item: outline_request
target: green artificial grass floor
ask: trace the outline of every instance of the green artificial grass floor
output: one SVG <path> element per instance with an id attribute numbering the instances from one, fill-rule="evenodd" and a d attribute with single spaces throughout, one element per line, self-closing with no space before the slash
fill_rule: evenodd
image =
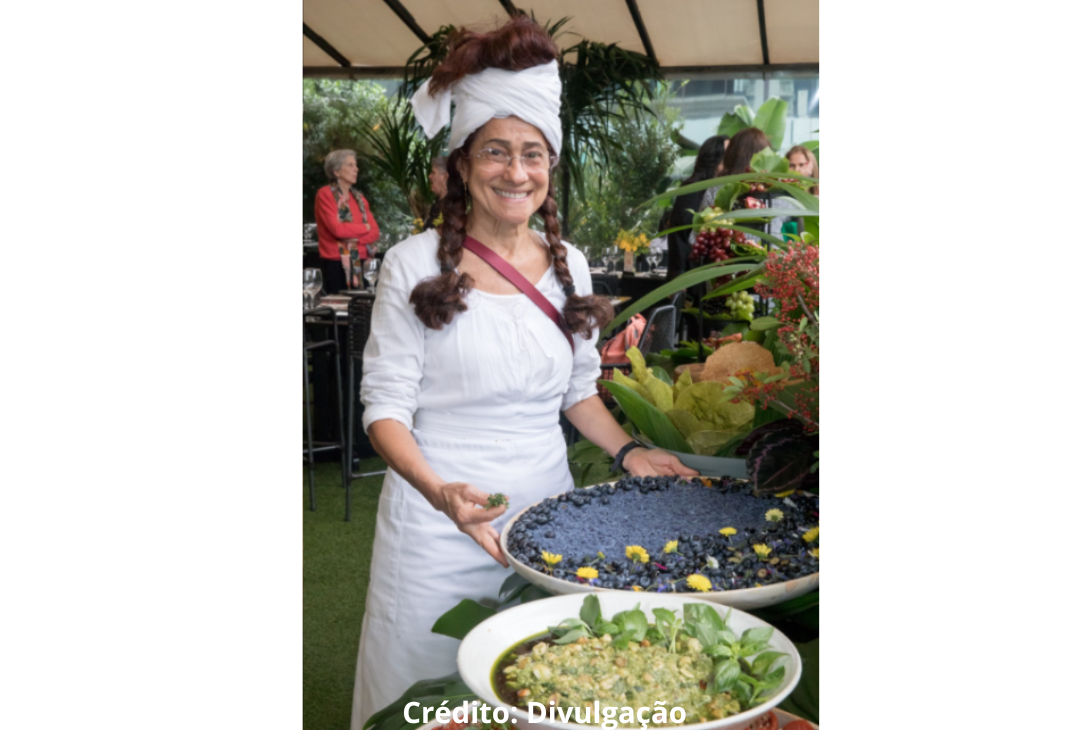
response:
<path id="1" fill-rule="evenodd" d="M 302 498 L 304 529 L 303 724 L 304 730 L 347 730 L 350 718 L 355 665 L 368 581 L 379 494 L 382 476 L 355 480 L 352 486 L 352 517 L 350 522 L 344 522 L 344 492 L 341 486 L 339 463 L 316 464 L 316 512 L 309 511 L 307 469 L 304 463 Z M 358 471 L 371 472 L 387 468 L 380 458 L 364 459 Z"/>

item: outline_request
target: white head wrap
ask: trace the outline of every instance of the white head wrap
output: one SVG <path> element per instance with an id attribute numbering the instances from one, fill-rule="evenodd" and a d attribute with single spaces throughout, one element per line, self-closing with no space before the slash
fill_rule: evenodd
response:
<path id="1" fill-rule="evenodd" d="M 451 100 L 456 103 L 449 145 L 450 150 L 458 149 L 469 135 L 493 118 L 516 116 L 540 130 L 557 156 L 562 149 L 562 129 L 560 121 L 561 91 L 558 64 L 553 62 L 517 71 L 489 68 L 479 73 L 465 76 L 451 87 L 433 97 L 428 92 L 431 83 L 430 79 L 421 86 L 411 100 L 417 119 L 430 139 L 435 137 L 444 125 L 450 122 L 450 110 Z"/>

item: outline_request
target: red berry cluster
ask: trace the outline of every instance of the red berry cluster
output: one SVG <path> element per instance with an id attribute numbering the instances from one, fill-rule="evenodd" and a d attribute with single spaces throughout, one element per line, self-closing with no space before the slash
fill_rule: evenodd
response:
<path id="1" fill-rule="evenodd" d="M 711 231 L 704 231 L 698 234 L 694 245 L 689 257 L 692 262 L 705 257 L 711 261 L 717 262 L 726 260 L 735 256 L 730 249 L 731 243 L 735 242 L 740 243 L 744 242 L 744 234 L 740 232 L 723 228 L 719 228 Z"/>

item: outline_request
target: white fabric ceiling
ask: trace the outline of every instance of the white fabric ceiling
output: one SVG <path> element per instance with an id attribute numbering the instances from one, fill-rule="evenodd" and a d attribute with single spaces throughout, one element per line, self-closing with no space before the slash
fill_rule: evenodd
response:
<path id="1" fill-rule="evenodd" d="M 584 37 L 644 53 L 648 52 L 635 18 L 640 17 L 653 54 L 664 71 L 707 72 L 737 70 L 755 71 L 789 67 L 817 67 L 819 56 L 819 0 L 303 0 L 304 39 L 303 60 L 304 76 L 397 76 L 408 59 L 423 43 L 421 36 L 428 36 L 447 23 L 485 30 L 508 18 L 508 9 L 515 7 L 534 14 L 539 21 L 556 21 L 567 15 L 572 18 L 563 28 L 570 33 L 557 39 L 561 47 L 574 45 Z M 760 11 L 764 12 L 764 39 L 760 27 Z"/>

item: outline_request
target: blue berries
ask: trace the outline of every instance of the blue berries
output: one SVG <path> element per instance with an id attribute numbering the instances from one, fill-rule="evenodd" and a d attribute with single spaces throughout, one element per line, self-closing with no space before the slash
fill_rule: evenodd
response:
<path id="1" fill-rule="evenodd" d="M 595 586 L 650 591 L 691 591 L 684 577 L 697 572 L 711 580 L 713 590 L 727 590 L 790 580 L 819 570 L 818 561 L 807 552 L 814 547 L 800 537 L 807 530 L 816 526 L 816 499 L 795 494 L 789 502 L 771 497 L 753 497 L 749 483 L 731 479 L 690 481 L 677 477 L 625 477 L 617 483 L 570 491 L 528 509 L 511 528 L 507 542 L 514 558 L 544 573 L 541 551 L 569 556 L 551 570 L 553 577 L 574 581 L 576 568 L 592 564 L 600 573 Z M 650 562 L 635 564 L 624 554 L 628 545 L 641 545 L 650 555 Z M 752 545 L 766 544 L 772 548 L 772 557 L 762 561 L 753 552 Z M 785 515 L 779 523 L 769 523 L 764 516 L 773 507 Z M 730 526 L 738 533 L 723 537 L 718 530 Z M 665 543 L 676 540 L 677 550 L 664 553 Z"/>

